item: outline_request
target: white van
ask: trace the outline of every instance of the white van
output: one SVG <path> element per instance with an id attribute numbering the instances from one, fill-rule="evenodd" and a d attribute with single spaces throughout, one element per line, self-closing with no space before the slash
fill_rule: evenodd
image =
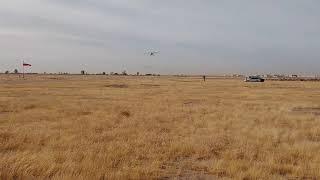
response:
<path id="1" fill-rule="evenodd" d="M 247 77 L 246 77 L 244 81 L 247 82 L 264 82 L 265 80 L 259 76 L 249 76 Z"/>

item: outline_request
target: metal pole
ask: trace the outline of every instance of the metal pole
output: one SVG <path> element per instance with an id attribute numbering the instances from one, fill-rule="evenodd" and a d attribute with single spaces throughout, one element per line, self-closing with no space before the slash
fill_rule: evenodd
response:
<path id="1" fill-rule="evenodd" d="M 24 77 L 25 72 L 24 69 L 24 60 L 22 64 L 23 68 L 23 79 Z"/>

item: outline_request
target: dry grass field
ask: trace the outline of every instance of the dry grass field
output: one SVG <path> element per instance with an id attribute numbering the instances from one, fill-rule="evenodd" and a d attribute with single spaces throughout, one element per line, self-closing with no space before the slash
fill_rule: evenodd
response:
<path id="1" fill-rule="evenodd" d="M 245 83 L 238 79 L 209 79 L 204 83 L 200 77 L 122 77 L 100 76 L 28 76 L 24 81 L 13 75 L 0 75 L 0 179 L 206 179 L 320 179 L 320 82 L 288 82 L 268 81 L 264 83 Z"/>

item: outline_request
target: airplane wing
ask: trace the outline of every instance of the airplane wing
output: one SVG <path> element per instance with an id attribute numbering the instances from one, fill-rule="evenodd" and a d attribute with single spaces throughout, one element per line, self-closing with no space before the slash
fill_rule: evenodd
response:
<path id="1" fill-rule="evenodd" d="M 160 53 L 160 51 L 148 51 L 143 54 L 151 55 L 151 56 L 155 54 Z"/>

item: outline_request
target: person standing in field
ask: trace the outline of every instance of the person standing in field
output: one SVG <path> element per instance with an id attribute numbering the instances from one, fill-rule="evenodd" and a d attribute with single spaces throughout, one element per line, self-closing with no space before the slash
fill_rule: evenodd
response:
<path id="1" fill-rule="evenodd" d="M 206 76 L 204 74 L 203 79 L 205 82 L 206 80 Z"/>

